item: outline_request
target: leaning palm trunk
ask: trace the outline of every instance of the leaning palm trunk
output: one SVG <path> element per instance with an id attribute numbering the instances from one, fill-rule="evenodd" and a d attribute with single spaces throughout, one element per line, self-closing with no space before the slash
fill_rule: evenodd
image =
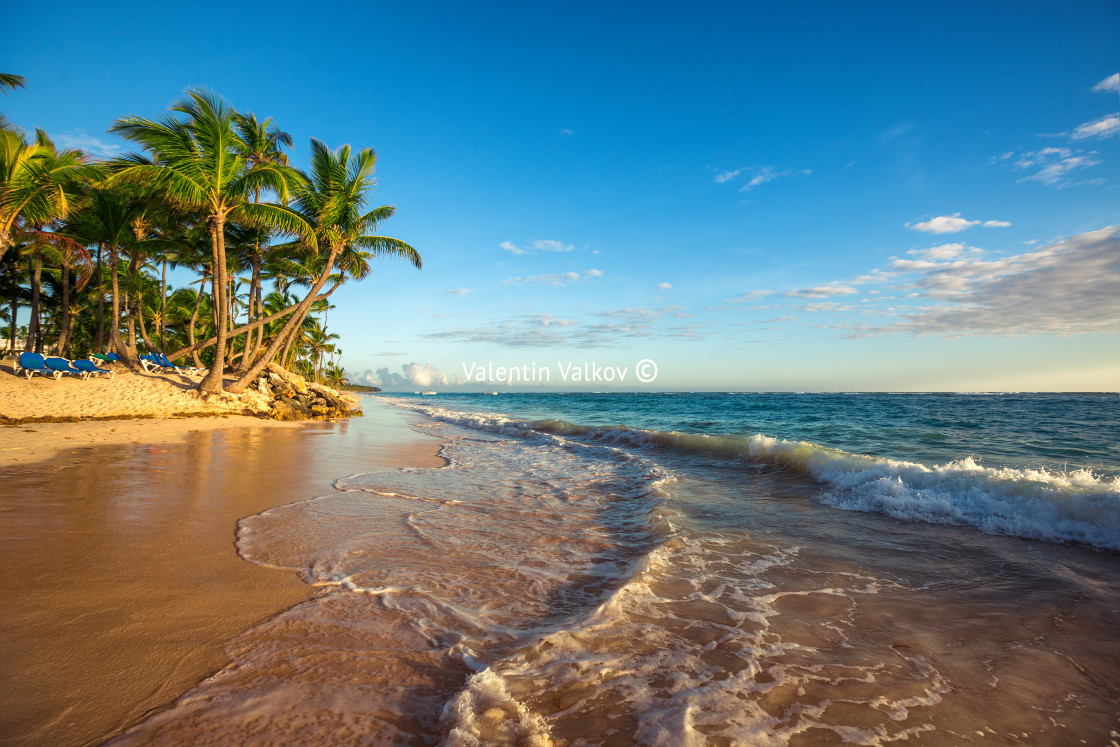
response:
<path id="1" fill-rule="evenodd" d="M 293 332 L 302 323 L 317 295 L 330 275 L 336 260 L 342 249 L 341 245 L 333 246 L 327 260 L 325 268 L 295 312 L 285 325 L 272 343 L 251 367 L 233 384 L 227 389 L 232 393 L 241 393 L 247 386 L 249 382 L 255 379 L 276 354 L 285 338 Z"/>
<path id="2" fill-rule="evenodd" d="M 136 302 L 136 306 L 139 331 L 142 339 L 145 345 L 150 352 L 154 352 L 156 350 L 147 332 L 144 317 L 142 296 L 138 293 Z"/>
<path id="3" fill-rule="evenodd" d="M 251 323 L 233 329 L 231 334 L 238 334 L 259 328 L 293 313 L 302 305 L 301 301 Z M 213 336 L 203 341 L 195 343 L 187 347 L 168 355 L 169 360 L 176 360 L 196 351 L 205 349 L 215 344 L 217 337 Z M 341 281 L 332 286 L 330 290 L 312 299 L 313 303 L 319 300 L 329 298 L 337 288 L 341 286 Z"/>

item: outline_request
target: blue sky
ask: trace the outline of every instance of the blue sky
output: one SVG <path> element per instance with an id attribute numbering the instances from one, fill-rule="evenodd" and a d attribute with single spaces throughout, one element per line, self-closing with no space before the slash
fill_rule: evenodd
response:
<path id="1" fill-rule="evenodd" d="M 517 4 L 268 5 L 267 12 L 241 12 L 229 4 L 173 6 L 49 3 L 8 10 L 11 28 L 30 28 L 50 17 L 50 44 L 40 32 L 7 36 L 0 69 L 27 76 L 29 86 L 0 100 L 5 116 L 26 128 L 43 127 L 59 141 L 111 154 L 122 144 L 104 131 L 121 114 L 157 115 L 190 86 L 208 86 L 242 110 L 273 118 L 296 138 L 292 161 L 305 164 L 308 137 L 378 149 L 380 187 L 373 200 L 399 207 L 384 229 L 422 252 L 424 270 L 383 260 L 370 278 L 336 292 L 328 326 L 341 335 L 342 361 L 350 373 L 397 389 L 452 388 L 470 366 L 545 366 L 553 388 L 579 389 L 559 376 L 568 363 L 628 368 L 623 384 L 590 382 L 591 389 L 851 390 L 1120 390 L 1120 248 L 1111 227 L 1120 225 L 1120 7 L 1114 2 L 1029 3 L 719 4 Z M 635 379 L 634 366 L 644 358 L 657 362 L 658 378 L 646 386 Z"/>

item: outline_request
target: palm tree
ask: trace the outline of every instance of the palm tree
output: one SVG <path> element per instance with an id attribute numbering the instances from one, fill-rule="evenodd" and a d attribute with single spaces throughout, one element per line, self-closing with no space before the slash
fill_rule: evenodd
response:
<path id="1" fill-rule="evenodd" d="M 127 185 L 101 183 L 90 189 L 85 206 L 65 227 L 65 233 L 88 244 L 96 244 L 108 253 L 111 287 L 110 340 L 115 351 L 134 365 L 138 365 L 138 357 L 135 345 L 124 340 L 120 333 L 122 305 L 120 258 L 122 251 L 128 250 L 136 241 L 136 225 L 155 207 L 150 195 Z"/>
<path id="2" fill-rule="evenodd" d="M 350 246 L 376 254 L 400 257 L 421 268 L 421 258 L 414 248 L 397 239 L 372 234 L 379 223 L 393 215 L 395 208 L 385 205 L 363 213 L 369 191 L 373 190 L 376 159 L 373 149 L 363 149 L 352 159 L 350 145 L 345 145 L 333 152 L 319 140 L 311 139 L 311 174 L 302 174 L 293 186 L 294 203 L 308 225 L 313 227 L 316 242 L 301 241 L 301 249 L 316 256 L 324 247 L 327 251 L 323 267 L 304 300 L 266 351 L 228 390 L 239 394 L 274 357 L 285 339 L 305 318 L 313 301 L 329 277 L 340 254 Z"/>
<path id="3" fill-rule="evenodd" d="M 197 89 L 187 90 L 187 98 L 173 105 L 170 113 L 156 121 L 130 115 L 120 119 L 109 129 L 140 145 L 151 154 L 151 159 L 134 153 L 115 160 L 117 178 L 133 179 L 156 187 L 174 206 L 204 213 L 211 240 L 212 254 L 212 283 L 217 337 L 214 364 L 199 386 L 202 391 L 221 391 L 227 336 L 227 321 L 225 228 L 228 221 L 236 219 L 274 227 L 282 231 L 299 235 L 310 246 L 315 246 L 316 238 L 306 220 L 296 212 L 280 204 L 250 202 L 248 198 L 262 190 L 273 190 L 283 201 L 287 195 L 291 168 L 275 164 L 253 164 L 245 154 L 249 148 L 236 129 L 237 113 L 216 95 Z"/>
<path id="4" fill-rule="evenodd" d="M 18 87 L 22 88 L 26 86 L 26 79 L 22 76 L 11 74 L 0 73 L 0 90 L 3 90 L 6 94 L 7 90 L 12 90 Z"/>
<path id="5" fill-rule="evenodd" d="M 6 94 L 9 90 L 13 90 L 18 87 L 25 87 L 26 81 L 24 77 L 17 75 L 0 73 L 0 90 Z M 10 129 L 11 125 L 7 121 L 1 113 L 0 115 L 0 129 Z"/>
<path id="6" fill-rule="evenodd" d="M 37 130 L 35 142 L 28 142 L 23 132 L 15 129 L 0 129 L 0 260 L 14 244 L 21 228 L 32 225 L 44 226 L 69 214 L 73 194 L 85 180 L 96 178 L 100 172 L 98 166 L 86 162 L 81 151 L 69 149 L 58 152 L 43 130 Z"/>

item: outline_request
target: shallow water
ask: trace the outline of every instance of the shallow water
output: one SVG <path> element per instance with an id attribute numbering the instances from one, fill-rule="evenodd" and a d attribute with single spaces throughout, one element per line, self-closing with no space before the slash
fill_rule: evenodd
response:
<path id="1" fill-rule="evenodd" d="M 1096 445 L 1070 468 L 999 441 L 975 459 L 942 446 L 899 445 L 887 455 L 860 454 L 855 443 L 870 426 L 812 425 L 848 433 L 831 444 L 801 443 L 796 429 L 771 433 L 664 429 L 678 414 L 624 400 L 599 411 L 601 422 L 537 402 L 538 412 L 489 413 L 471 403 L 398 399 L 393 401 L 430 418 L 421 428 L 445 438 L 448 468 L 360 474 L 339 479 L 334 493 L 248 517 L 239 525 L 238 552 L 254 563 L 297 570 L 318 595 L 243 635 L 229 647 L 233 664 L 124 737 L 120 742 L 362 744 L 682 745 L 880 743 L 903 740 L 918 744 L 1105 743 L 1120 726 L 1120 646 L 1114 621 L 1120 609 L 1120 559 L 1112 549 L 1120 508 L 1106 448 Z M 928 411 L 948 420 L 955 414 L 943 406 Z M 1104 415 L 1097 440 L 1113 426 Z M 1095 440 L 1081 429 L 1082 448 Z"/>

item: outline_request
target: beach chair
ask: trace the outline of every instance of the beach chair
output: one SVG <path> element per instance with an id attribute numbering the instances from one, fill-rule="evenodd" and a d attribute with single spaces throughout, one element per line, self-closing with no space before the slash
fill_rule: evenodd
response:
<path id="1" fill-rule="evenodd" d="M 98 367 L 92 360 L 75 360 L 71 362 L 73 366 L 86 374 L 87 378 L 103 374 L 107 374 L 111 380 L 115 375 L 115 371 Z"/>
<path id="2" fill-rule="evenodd" d="M 162 366 L 156 362 L 151 354 L 147 354 L 139 356 L 139 362 L 146 372 L 150 372 L 157 369 L 161 368 Z"/>
<path id="3" fill-rule="evenodd" d="M 88 358 L 96 364 L 105 364 L 114 362 L 114 359 L 108 355 L 99 353 L 93 353 Z"/>
<path id="4" fill-rule="evenodd" d="M 36 373 L 41 373 L 52 376 L 56 381 L 60 378 L 62 373 L 47 366 L 42 355 L 38 353 L 24 352 L 20 354 L 14 368 L 14 372 L 17 376 L 21 371 L 25 372 L 28 380 Z"/>
<path id="5" fill-rule="evenodd" d="M 47 357 L 44 362 L 48 368 L 61 374 L 68 374 L 77 376 L 85 380 L 90 375 L 74 367 L 69 360 L 59 357 Z"/>
<path id="6" fill-rule="evenodd" d="M 116 353 L 111 352 L 107 354 L 107 356 L 111 362 L 119 362 L 123 360 L 123 357 Z"/>
<path id="7" fill-rule="evenodd" d="M 181 374 L 185 373 L 190 374 L 198 374 L 203 370 L 192 366 L 179 366 L 172 363 L 164 353 L 158 353 L 153 355 L 161 362 L 164 367 L 173 369 L 177 372 Z"/>

